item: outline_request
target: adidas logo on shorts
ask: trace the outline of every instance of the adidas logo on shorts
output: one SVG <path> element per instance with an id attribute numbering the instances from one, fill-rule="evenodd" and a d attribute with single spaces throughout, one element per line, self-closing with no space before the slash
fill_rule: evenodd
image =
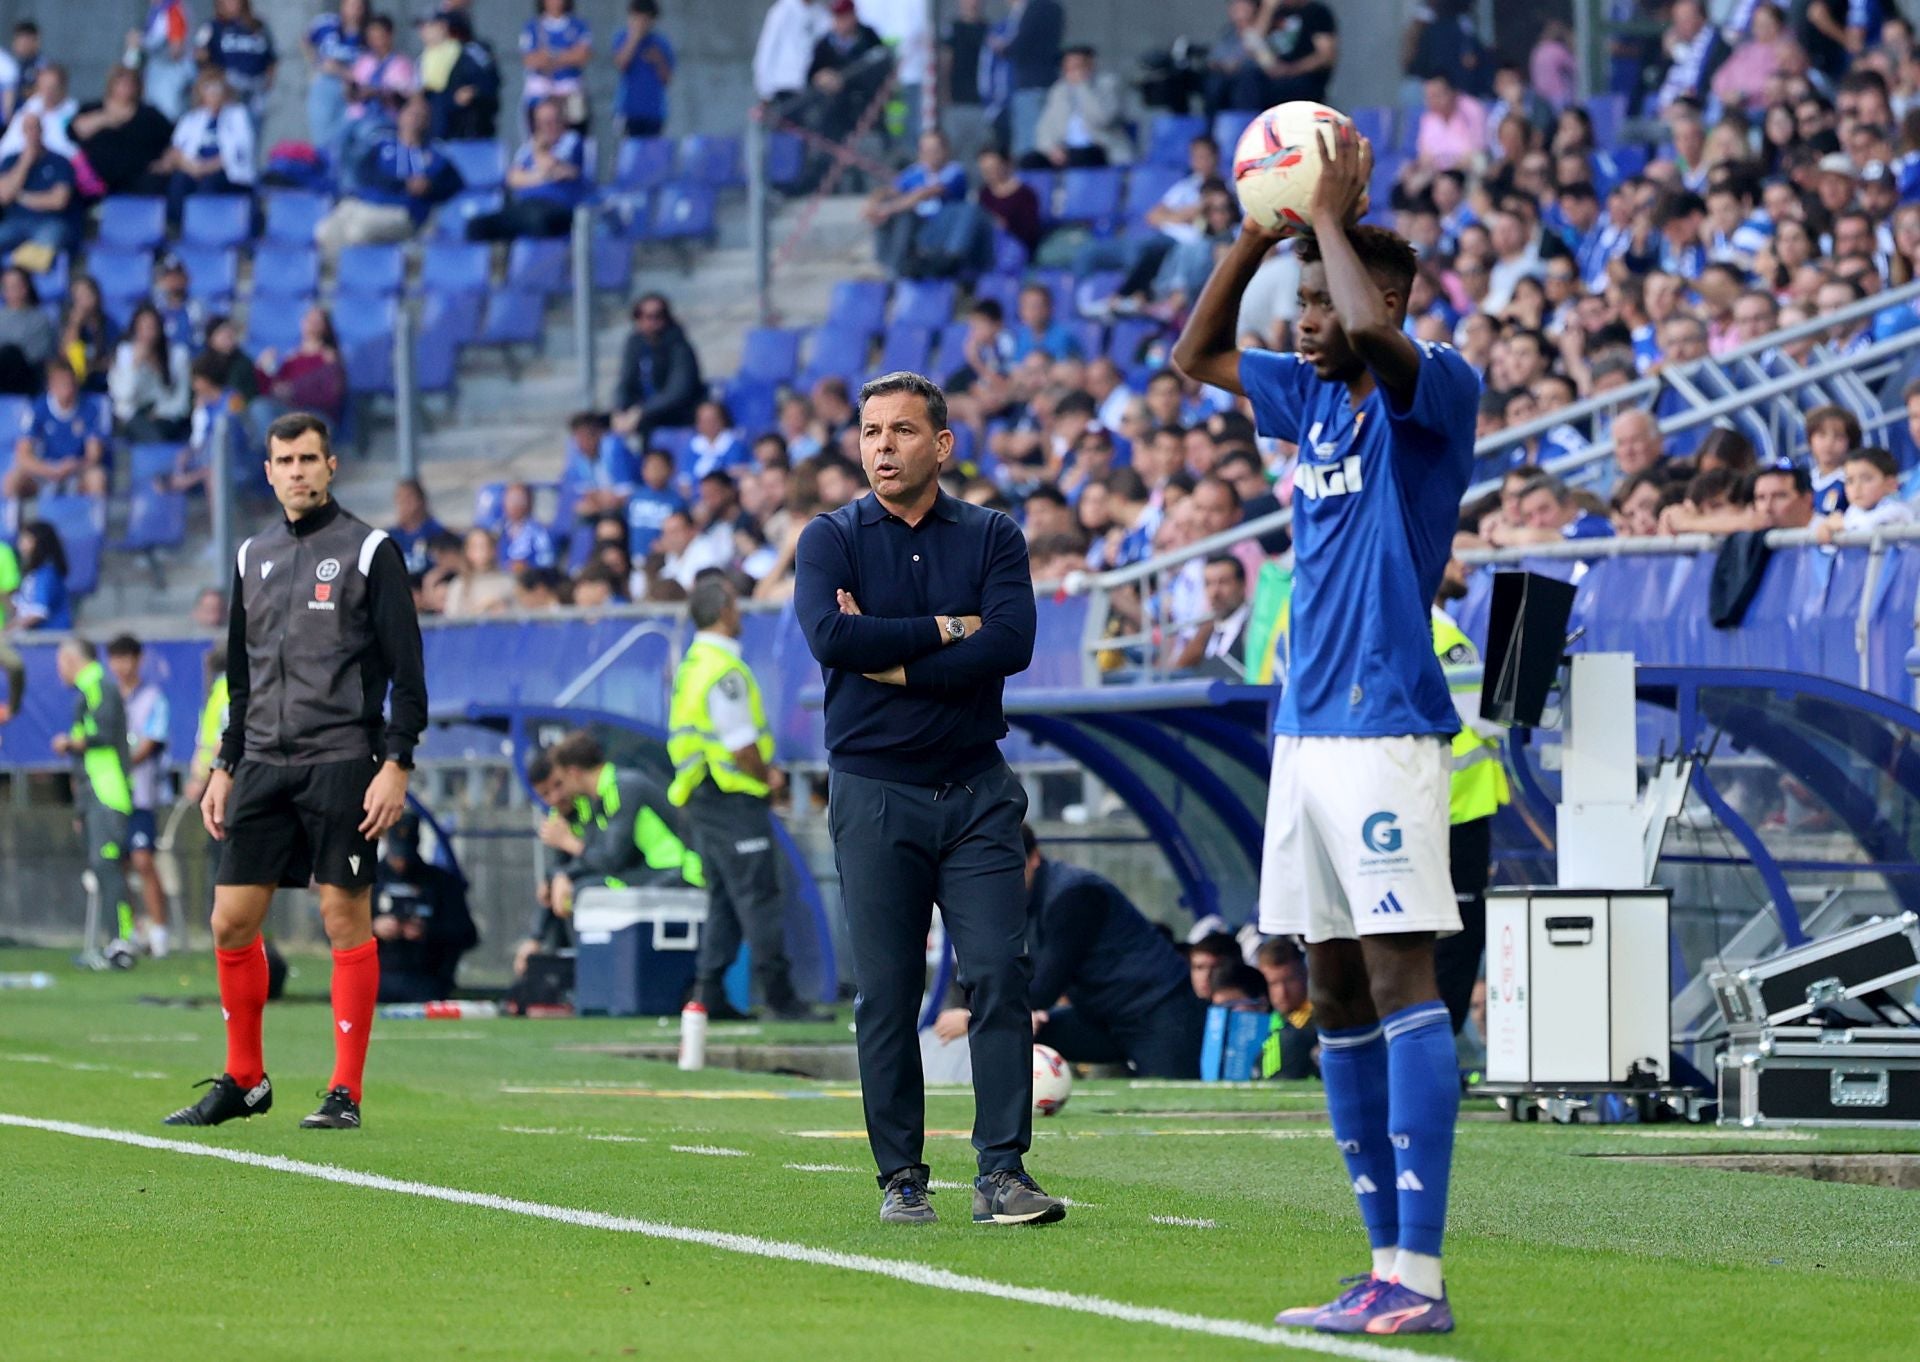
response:
<path id="1" fill-rule="evenodd" d="M 1395 893 L 1390 892 L 1370 910 L 1370 915 L 1376 916 L 1385 915 L 1404 915 L 1405 910 Z"/>

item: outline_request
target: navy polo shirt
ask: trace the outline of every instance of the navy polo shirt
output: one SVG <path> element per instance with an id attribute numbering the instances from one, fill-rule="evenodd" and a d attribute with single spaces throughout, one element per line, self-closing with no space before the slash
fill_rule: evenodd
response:
<path id="1" fill-rule="evenodd" d="M 797 547 L 794 600 L 795 614 L 825 679 L 825 727 L 830 770 L 923 786 L 961 782 L 1001 761 L 996 742 L 1008 732 L 1002 709 L 1004 681 L 1030 665 L 1036 637 L 1036 611 L 1027 548 L 1020 530 L 1007 515 L 958 500 L 942 491 L 916 527 L 890 514 L 872 493 L 807 525 Z M 969 639 L 943 646 L 934 616 L 980 615 L 983 627 Z M 841 615 L 836 591 L 850 590 L 863 614 Z M 899 687 L 866 679 L 903 666 L 907 684 Z"/>

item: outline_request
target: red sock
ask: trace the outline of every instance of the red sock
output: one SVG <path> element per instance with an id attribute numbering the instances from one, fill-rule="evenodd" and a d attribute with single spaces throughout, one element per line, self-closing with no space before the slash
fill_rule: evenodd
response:
<path id="1" fill-rule="evenodd" d="M 345 1086 L 356 1103 L 360 1100 L 362 1079 L 379 984 L 378 942 L 371 940 L 349 951 L 334 950 L 331 995 L 335 1029 L 336 1063 L 329 1087 Z"/>
<path id="2" fill-rule="evenodd" d="M 269 990 L 269 971 L 263 941 L 257 938 L 251 945 L 232 950 L 216 949 L 217 977 L 227 1035 L 226 1070 L 244 1090 L 259 1084 L 264 1074 L 262 1017 Z"/>

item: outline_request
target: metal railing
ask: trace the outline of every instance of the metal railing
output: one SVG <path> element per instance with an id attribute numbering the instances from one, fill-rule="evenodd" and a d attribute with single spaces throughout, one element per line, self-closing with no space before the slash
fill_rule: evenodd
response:
<path id="1" fill-rule="evenodd" d="M 1165 589 L 1177 572 L 1192 561 L 1233 549 L 1239 543 L 1291 527 L 1292 508 L 1286 507 L 1178 549 L 1121 568 L 1069 577 L 1066 590 L 1091 597 L 1082 641 L 1083 678 L 1088 685 L 1099 682 L 1098 656 L 1104 652 L 1158 648 L 1170 622 L 1162 617 Z M 1776 398 L 1790 397 L 1806 386 L 1872 372 L 1878 381 L 1920 350 L 1920 327 L 1877 341 L 1852 355 L 1823 354 L 1783 375 L 1749 383 L 1730 394 L 1656 421 L 1662 437 L 1722 421 Z M 1872 300 L 1873 305 L 1857 304 L 1777 332 L 1721 357 L 1720 363 L 1750 360 L 1773 349 L 1920 297 L 1920 281 Z M 1657 394 L 1662 382 L 1656 377 L 1575 406 L 1475 444 L 1476 461 L 1511 446 L 1528 432 L 1543 433 L 1583 410 L 1592 412 L 1627 393 Z M 1575 453 L 1546 461 L 1543 469 L 1566 478 L 1612 457 L 1614 444 L 1610 435 Z M 1143 626 L 1133 632 L 1108 635 L 1114 613 L 1113 593 L 1128 589 L 1138 590 Z M 1463 505 L 1499 489 L 1495 479 L 1469 486 Z M 1875 431 L 1901 419 L 1899 413 L 1882 411 L 1861 424 Z M 1160 671 L 1157 659 L 1147 658 L 1148 672 Z"/>

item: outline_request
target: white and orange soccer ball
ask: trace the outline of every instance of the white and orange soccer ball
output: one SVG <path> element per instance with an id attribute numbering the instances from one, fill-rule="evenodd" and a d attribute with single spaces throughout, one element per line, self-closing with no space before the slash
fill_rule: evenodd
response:
<path id="1" fill-rule="evenodd" d="M 1347 116 L 1328 106 L 1309 101 L 1294 101 L 1272 107 L 1258 116 L 1240 136 L 1233 159 L 1233 173 L 1241 206 L 1255 221 L 1288 237 L 1308 233 L 1311 228 L 1311 202 L 1326 158 L 1320 139 L 1324 136 L 1330 141 L 1336 128 L 1352 125 Z M 1372 145 L 1362 138 L 1362 156 L 1369 172 L 1372 166 Z M 1371 205 L 1364 190 L 1359 209 L 1363 216 Z"/>
<path id="2" fill-rule="evenodd" d="M 1035 1044 L 1033 1048 L 1033 1108 L 1038 1115 L 1047 1116 L 1058 1114 L 1069 1101 L 1073 1084 L 1073 1076 L 1067 1063 L 1057 1051 L 1047 1045 Z"/>

